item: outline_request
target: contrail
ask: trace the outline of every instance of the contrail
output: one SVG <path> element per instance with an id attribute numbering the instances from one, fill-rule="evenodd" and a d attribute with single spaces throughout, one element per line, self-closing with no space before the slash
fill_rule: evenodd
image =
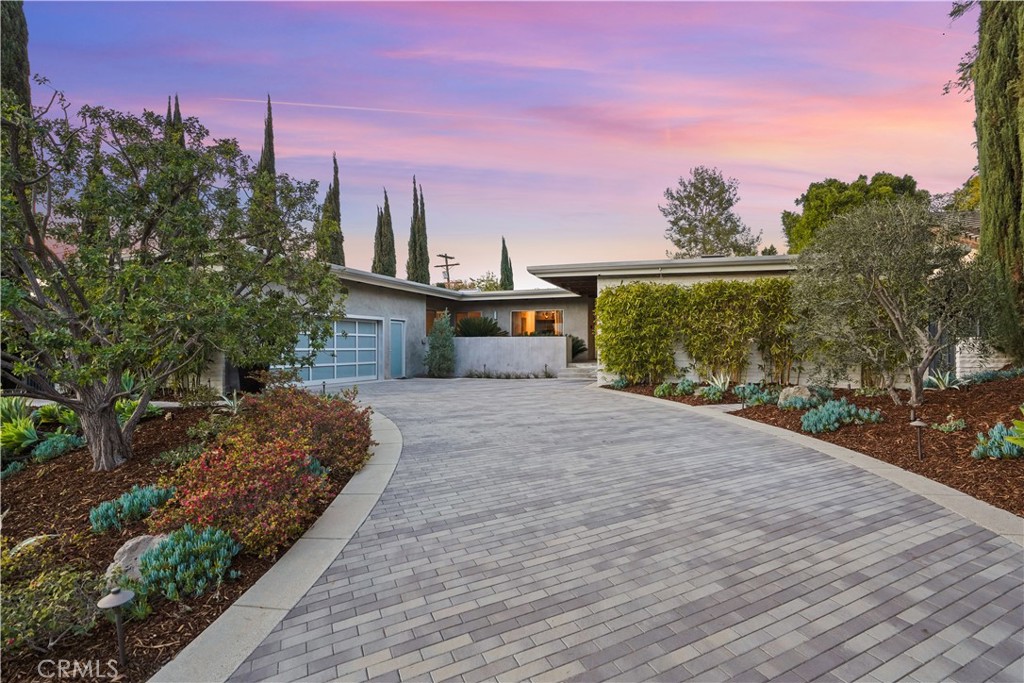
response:
<path id="1" fill-rule="evenodd" d="M 440 117 L 465 118 L 482 118 L 477 115 L 445 112 L 395 109 L 312 103 L 281 101 L 274 100 L 273 105 L 291 106 L 324 109 L 344 110 L 414 115 Z M 246 103 L 265 104 L 266 100 L 218 97 L 213 99 L 222 101 Z M 526 122 L 532 122 L 534 119 L 512 117 L 494 116 L 486 116 L 487 119 Z"/>

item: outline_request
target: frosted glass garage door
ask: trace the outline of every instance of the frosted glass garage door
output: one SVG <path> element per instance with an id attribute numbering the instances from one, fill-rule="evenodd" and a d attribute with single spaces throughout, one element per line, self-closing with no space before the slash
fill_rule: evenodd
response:
<path id="1" fill-rule="evenodd" d="M 371 321 L 343 320 L 334 323 L 334 335 L 328 339 L 324 349 L 316 352 L 313 368 L 300 368 L 300 379 L 308 381 L 377 379 L 378 375 L 378 323 Z M 296 349 L 299 354 L 309 353 L 308 337 L 300 335 Z"/>

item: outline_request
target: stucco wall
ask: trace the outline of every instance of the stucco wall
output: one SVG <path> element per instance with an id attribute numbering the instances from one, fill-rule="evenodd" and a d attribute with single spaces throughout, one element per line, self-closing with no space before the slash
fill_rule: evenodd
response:
<path id="1" fill-rule="evenodd" d="M 472 371 L 493 374 L 507 373 L 544 375 L 546 369 L 551 374 L 567 367 L 569 343 L 567 337 L 455 337 L 456 363 L 455 375 L 461 377 Z"/>
<path id="2" fill-rule="evenodd" d="M 392 378 L 390 351 L 391 346 L 390 333 L 390 320 L 405 320 L 406 377 L 410 377 L 425 374 L 424 358 L 426 347 L 426 318 L 425 295 L 349 282 L 345 282 L 349 292 L 345 305 L 345 317 L 358 319 L 361 317 L 383 321 L 383 342 L 380 346 L 380 359 L 383 369 L 383 378 Z"/>
<path id="3" fill-rule="evenodd" d="M 520 299 L 513 299 L 497 301 L 467 301 L 453 302 L 447 307 L 451 313 L 478 311 L 485 317 L 491 317 L 497 321 L 502 330 L 511 333 L 511 316 L 513 311 L 528 310 L 561 310 L 563 314 L 563 334 L 577 336 L 588 345 L 588 352 L 577 360 L 592 359 L 596 357 L 589 339 L 589 312 L 593 305 L 593 299 L 588 297 L 554 298 L 547 299 L 531 297 Z"/>

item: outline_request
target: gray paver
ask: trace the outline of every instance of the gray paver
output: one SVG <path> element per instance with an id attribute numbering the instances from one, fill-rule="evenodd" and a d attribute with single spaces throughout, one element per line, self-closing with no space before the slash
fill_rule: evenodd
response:
<path id="1" fill-rule="evenodd" d="M 1003 538 L 894 483 L 785 439 L 663 405 L 563 381 L 411 380 L 361 386 L 360 398 L 396 422 L 405 441 L 401 461 L 384 494 L 342 553 L 229 680 L 570 680 L 807 680 L 836 681 L 939 678 L 952 681 L 1010 680 L 1024 660 L 1021 549 Z"/>

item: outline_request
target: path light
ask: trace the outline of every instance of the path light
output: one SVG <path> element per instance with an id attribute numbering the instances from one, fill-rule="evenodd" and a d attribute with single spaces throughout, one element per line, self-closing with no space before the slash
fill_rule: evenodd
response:
<path id="1" fill-rule="evenodd" d="M 928 423 L 919 419 L 915 419 L 909 424 L 916 429 L 917 435 L 917 449 L 919 460 L 923 461 L 922 438 L 922 432 L 923 428 L 928 427 Z"/>
<path id="2" fill-rule="evenodd" d="M 115 622 L 118 642 L 119 664 L 122 668 L 126 666 L 126 659 L 122 613 L 122 607 L 128 604 L 134 599 L 135 595 L 131 590 L 123 589 L 119 587 L 114 587 L 110 592 L 99 601 L 97 605 L 100 609 L 113 611 Z"/>

